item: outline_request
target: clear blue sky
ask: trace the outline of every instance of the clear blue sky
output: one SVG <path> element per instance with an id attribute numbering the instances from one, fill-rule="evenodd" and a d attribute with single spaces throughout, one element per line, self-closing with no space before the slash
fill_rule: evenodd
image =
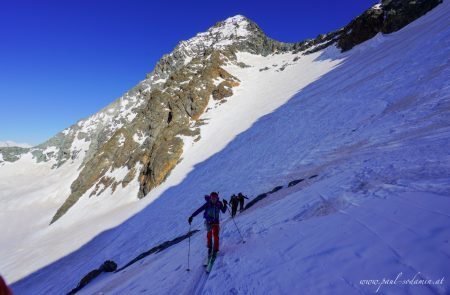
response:
<path id="1" fill-rule="evenodd" d="M 342 27 L 353 18 L 378 1 L 360 0 L 280 0 L 272 1 L 238 0 L 201 1 L 197 0 L 172 1 L 128 0 L 119 1 L 111 0 L 16 0 L 0 2 L 0 141 L 7 140 L 37 144 L 79 120 L 94 113 L 117 98 L 145 77 L 162 55 L 171 51 L 177 43 L 207 29 L 218 21 L 237 14 L 245 15 L 256 22 L 270 37 L 282 41 L 299 41 Z"/>

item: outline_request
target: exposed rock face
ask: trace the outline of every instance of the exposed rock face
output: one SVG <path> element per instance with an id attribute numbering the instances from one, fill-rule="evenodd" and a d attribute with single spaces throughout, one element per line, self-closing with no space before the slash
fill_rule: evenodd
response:
<path id="1" fill-rule="evenodd" d="M 19 157 L 23 154 L 29 151 L 30 150 L 29 148 L 15 147 L 0 147 L 0 154 L 1 158 L 0 159 L 0 163 L 4 161 L 13 162 L 14 162 L 21 158 Z"/>
<path id="2" fill-rule="evenodd" d="M 138 197 L 142 198 L 153 188 L 162 183 L 180 160 L 183 150 L 183 142 L 180 136 L 195 136 L 199 139 L 199 119 L 207 107 L 210 99 L 222 101 L 233 94 L 233 87 L 238 86 L 240 81 L 222 68 L 225 63 L 234 63 L 243 68 L 247 65 L 237 63 L 235 53 L 241 51 L 264 55 L 281 52 L 311 48 L 318 44 L 335 36 L 323 35 L 315 40 L 289 44 L 269 39 L 256 24 L 242 16 L 237 16 L 218 23 L 206 32 L 198 34 L 191 39 L 179 43 L 171 54 L 164 55 L 147 78 L 125 95 L 139 102 L 134 108 L 135 117 L 129 122 L 115 118 L 117 128 L 104 132 L 105 127 L 93 137 L 77 129 L 77 133 L 71 130 L 69 134 L 76 134 L 77 138 L 72 140 L 85 140 L 91 143 L 78 178 L 71 185 L 71 194 L 53 217 L 52 223 L 63 215 L 86 193 L 90 196 L 98 195 L 110 188 L 113 192 L 119 185 L 125 186 L 137 176 L 140 187 Z M 113 178 L 114 170 L 127 169 L 124 179 Z M 63 163 L 71 153 L 66 152 L 60 155 Z"/>
<path id="3" fill-rule="evenodd" d="M 338 46 L 344 51 L 348 50 L 352 48 L 356 45 L 368 40 L 373 37 L 379 32 L 380 32 L 383 26 L 384 13 L 382 9 L 377 7 L 370 9 L 365 12 L 360 16 L 353 20 L 349 25 L 344 28 L 344 32 L 340 37 L 338 42 Z"/>
<path id="4" fill-rule="evenodd" d="M 236 16 L 216 24 L 206 32 L 198 34 L 189 40 L 180 42 L 171 53 L 163 56 L 154 69 L 143 81 L 117 100 L 96 114 L 73 125 L 42 144 L 30 149 L 10 148 L 0 148 L 0 161 L 16 161 L 22 154 L 31 152 L 37 162 L 52 161 L 55 169 L 67 162 L 82 159 L 78 178 L 71 184 L 71 193 L 53 217 L 51 224 L 62 216 L 83 196 L 94 197 L 110 189 L 113 193 L 118 187 L 124 187 L 133 181 L 138 181 L 140 186 L 138 197 L 142 198 L 155 187 L 163 182 L 180 160 L 183 150 L 182 136 L 195 136 L 196 140 L 200 139 L 199 126 L 205 123 L 200 119 L 211 99 L 222 102 L 233 94 L 233 88 L 239 85 L 240 81 L 225 70 L 223 65 L 233 63 L 241 67 L 247 67 L 236 60 L 236 52 L 247 52 L 264 56 L 288 51 L 296 53 L 308 54 L 335 44 L 344 51 L 371 38 L 379 32 L 388 33 L 399 29 L 437 5 L 439 0 L 419 0 L 413 1 L 383 0 L 382 4 L 372 7 L 345 27 L 339 30 L 297 43 L 284 43 L 269 39 L 256 24 L 243 16 Z"/>
<path id="5" fill-rule="evenodd" d="M 153 81 L 151 91 L 142 91 L 138 93 L 139 100 L 145 102 L 138 108 L 137 113 L 132 122 L 116 130 L 106 142 L 90 156 L 83 166 L 78 178 L 74 181 L 71 187 L 72 193 L 56 213 L 52 221 L 56 221 L 60 217 L 88 191 L 90 196 L 98 195 L 110 187 L 114 191 L 119 184 L 126 186 L 136 175 L 140 185 L 139 197 L 143 197 L 153 188 L 163 182 L 180 159 L 183 149 L 183 142 L 180 136 L 192 136 L 199 135 L 199 128 L 192 128 L 206 108 L 210 99 L 220 100 L 232 95 L 232 87 L 239 86 L 239 80 L 228 73 L 222 67 L 225 61 L 230 62 L 235 61 L 235 48 L 213 44 L 209 46 L 204 45 L 212 39 L 217 40 L 223 40 L 218 35 L 223 34 L 223 30 L 217 30 L 217 26 L 210 30 L 215 33 L 206 37 L 201 35 L 185 42 L 196 43 L 190 47 L 181 42 L 173 53 L 162 58 L 148 79 Z M 231 22 L 236 30 L 242 30 L 241 26 L 245 26 L 249 23 L 242 17 L 222 24 L 226 28 Z M 120 181 L 111 176 L 115 169 L 123 169 L 123 167 L 129 169 L 124 179 Z M 141 142 L 136 141 L 136 134 L 140 138 Z M 240 38 L 244 38 L 244 30 Z"/>
<path id="6" fill-rule="evenodd" d="M 103 271 L 104 272 L 114 272 L 117 268 L 117 264 L 113 261 L 111 260 L 107 260 L 101 265 L 99 269 Z"/>
<path id="7" fill-rule="evenodd" d="M 382 6 L 385 13 L 385 19 L 383 27 L 383 33 L 391 33 L 399 30 L 405 26 L 423 15 L 435 7 L 443 1 L 441 0 L 412 0 L 408 1 L 394 0 L 382 0 Z"/>
<path id="8" fill-rule="evenodd" d="M 348 25 L 344 28 L 337 45 L 344 51 L 350 50 L 354 46 L 370 39 L 379 33 L 388 34 L 399 30 L 405 26 L 423 15 L 438 5 L 443 0 L 382 0 L 380 4 L 374 6 L 355 19 Z"/>

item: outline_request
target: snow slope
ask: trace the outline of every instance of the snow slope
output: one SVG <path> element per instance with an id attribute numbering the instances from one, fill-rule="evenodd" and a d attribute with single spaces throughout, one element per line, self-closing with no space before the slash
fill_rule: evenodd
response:
<path id="1" fill-rule="evenodd" d="M 186 272 L 187 240 L 142 260 L 119 273 L 102 275 L 78 294 L 258 294 L 265 293 L 348 294 L 373 293 L 378 289 L 385 294 L 444 294 L 450 292 L 448 263 L 450 256 L 450 111 L 449 64 L 450 36 L 449 5 L 447 0 L 428 14 L 396 33 L 386 36 L 380 35 L 342 55 L 333 47 L 296 60 L 291 54 L 262 57 L 240 54 L 239 59 L 251 68 L 227 68 L 243 82 L 225 105 L 213 106 L 205 115 L 209 123 L 201 128 L 202 139 L 185 149 L 183 159 L 163 185 L 150 193 L 150 197 L 136 205 L 132 201 L 103 219 L 88 220 L 82 225 L 68 222 L 36 233 L 37 239 L 53 241 L 37 247 L 23 245 L 28 256 L 24 258 L 11 248 L 1 251 L 1 267 L 11 282 L 32 271 L 36 272 L 14 283 L 13 288 L 19 294 L 57 294 L 69 292 L 84 275 L 107 259 L 113 259 L 121 266 L 148 249 L 188 232 L 187 218 L 196 207 L 201 205 L 205 193 L 216 190 L 223 196 L 242 191 L 252 197 L 295 179 L 319 175 L 272 194 L 237 217 L 237 222 L 246 240 L 243 245 L 233 224 L 226 215 L 222 224 L 221 253 L 211 274 L 206 277 L 200 264 L 205 254 L 203 231 L 191 237 L 191 272 Z M 395 279 L 400 273 L 402 278 L 445 279 L 443 285 L 425 285 L 369 286 L 360 284 L 365 279 Z M 88 241 L 101 221 L 105 227 L 117 225 Z M 203 229 L 201 218 L 197 216 L 192 228 Z M 83 214 L 81 209 L 69 213 L 67 220 Z M 15 254 L 11 260 L 4 253 Z M 284 70 L 279 69 L 285 63 L 289 63 Z M 64 230 L 66 235 L 56 233 Z"/>

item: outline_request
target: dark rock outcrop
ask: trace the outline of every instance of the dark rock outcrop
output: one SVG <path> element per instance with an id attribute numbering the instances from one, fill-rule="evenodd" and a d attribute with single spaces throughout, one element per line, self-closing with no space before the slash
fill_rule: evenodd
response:
<path id="1" fill-rule="evenodd" d="M 382 0 L 382 4 L 383 10 L 385 14 L 385 18 L 382 31 L 384 33 L 391 33 L 399 30 L 413 21 L 417 19 L 435 7 L 443 1 L 441 0 L 411 0 L 407 1 L 403 0 Z"/>
<path id="2" fill-rule="evenodd" d="M 338 46 L 344 51 L 350 50 L 352 48 L 356 45 L 368 40 L 374 37 L 378 33 L 382 30 L 384 17 L 384 13 L 382 9 L 373 8 L 366 11 L 360 16 L 353 20 L 350 24 L 345 27 L 343 32 L 340 37 L 338 42 Z"/>
<path id="3" fill-rule="evenodd" d="M 288 187 L 290 187 L 294 186 L 303 181 L 304 181 L 303 177 L 302 179 L 292 180 L 294 181 L 289 182 Z"/>
<path id="4" fill-rule="evenodd" d="M 0 163 L 3 161 L 14 162 L 18 160 L 22 154 L 27 153 L 30 149 L 31 148 L 13 147 L 0 147 L 0 153 L 2 157 L 0 161 Z"/>
<path id="5" fill-rule="evenodd" d="M 140 260 L 152 254 L 155 254 L 160 252 L 172 246 L 177 244 L 186 239 L 190 237 L 194 234 L 198 232 L 200 230 L 193 230 L 184 235 L 179 236 L 171 240 L 167 241 L 166 241 L 142 253 L 133 259 L 122 267 L 116 270 L 115 272 L 118 272 L 126 268 Z"/>
<path id="6" fill-rule="evenodd" d="M 268 196 L 277 192 L 284 188 L 284 186 L 275 186 L 271 191 L 264 193 L 261 194 L 249 201 L 246 205 L 244 209 L 246 210 L 248 209 L 260 201 L 268 197 Z M 301 179 L 294 180 L 290 182 L 289 181 L 288 187 L 292 187 L 305 180 L 305 178 L 301 178 Z M 313 179 L 319 176 L 316 174 L 309 176 L 308 179 Z"/>
<path id="7" fill-rule="evenodd" d="M 117 269 L 117 265 L 114 261 L 108 260 L 107 260 L 97 269 L 93 270 L 87 274 L 81 279 L 76 288 L 72 289 L 67 295 L 71 295 L 75 294 L 83 288 L 102 273 L 105 272 L 113 272 Z"/>
<path id="8" fill-rule="evenodd" d="M 425 14 L 443 1 L 441 0 L 382 0 L 380 4 L 369 9 L 349 23 L 343 30 L 338 41 L 338 46 L 344 51 L 349 50 L 355 46 L 374 37 L 378 33 L 388 34 L 399 30 L 418 18 Z"/>
<path id="9" fill-rule="evenodd" d="M 282 189 L 284 187 L 282 186 L 277 186 L 273 188 L 269 193 L 271 193 L 271 194 L 276 192 Z"/>
<path id="10" fill-rule="evenodd" d="M 113 272 L 117 269 L 117 265 L 114 261 L 108 260 L 101 265 L 100 270 L 102 270 L 104 272 Z"/>
<path id="11" fill-rule="evenodd" d="M 250 201 L 246 204 L 245 209 L 246 210 L 253 206 L 254 205 L 258 202 L 262 200 L 268 196 L 270 194 L 266 193 L 262 193 L 264 194 L 261 194 L 256 197 Z"/>

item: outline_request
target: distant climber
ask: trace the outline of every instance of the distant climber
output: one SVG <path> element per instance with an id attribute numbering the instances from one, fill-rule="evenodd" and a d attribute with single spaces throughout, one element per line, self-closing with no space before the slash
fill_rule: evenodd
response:
<path id="1" fill-rule="evenodd" d="M 241 213 L 244 209 L 244 202 L 245 200 L 243 199 L 249 199 L 240 192 L 237 197 L 239 201 L 240 207 L 240 211 Z"/>
<path id="2" fill-rule="evenodd" d="M 193 219 L 193 218 L 201 212 L 204 211 L 203 215 L 205 220 L 205 224 L 207 231 L 207 238 L 208 258 L 214 257 L 215 258 L 219 249 L 219 237 L 220 225 L 219 227 L 220 220 L 219 218 L 220 212 L 225 213 L 227 206 L 227 201 L 223 199 L 223 203 L 219 200 L 219 196 L 217 192 L 212 192 L 209 196 L 205 196 L 205 204 L 199 208 L 190 216 L 188 220 L 190 225 Z M 211 242 L 214 237 L 214 244 Z"/>
<path id="3" fill-rule="evenodd" d="M 231 207 L 231 215 L 234 219 L 234 217 L 236 214 L 239 202 L 239 200 L 238 198 L 234 193 L 231 197 L 229 202 Z"/>

